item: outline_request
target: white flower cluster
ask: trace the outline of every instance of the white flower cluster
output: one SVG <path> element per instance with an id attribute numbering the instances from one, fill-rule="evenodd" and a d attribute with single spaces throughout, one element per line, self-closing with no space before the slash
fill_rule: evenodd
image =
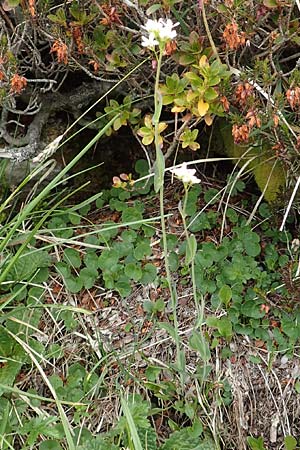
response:
<path id="1" fill-rule="evenodd" d="M 188 169 L 187 167 L 187 163 L 183 163 L 180 167 L 176 168 L 170 170 L 175 176 L 185 184 L 197 184 L 202 180 L 198 179 L 195 175 L 196 171 L 195 169 Z"/>
<path id="2" fill-rule="evenodd" d="M 173 30 L 173 28 L 180 24 L 178 23 L 172 24 L 174 23 L 170 19 L 164 20 L 160 18 L 159 20 L 155 20 L 149 19 L 146 23 L 142 28 L 148 32 L 148 36 L 142 36 L 142 46 L 152 49 L 157 45 L 161 43 L 165 43 L 170 40 L 174 39 L 177 35 L 176 30 Z"/>

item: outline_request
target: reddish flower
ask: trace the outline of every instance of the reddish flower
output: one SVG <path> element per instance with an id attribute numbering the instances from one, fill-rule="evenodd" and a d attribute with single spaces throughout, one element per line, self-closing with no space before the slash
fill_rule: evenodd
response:
<path id="1" fill-rule="evenodd" d="M 29 12 L 32 17 L 35 17 L 36 15 L 35 4 L 35 0 L 28 0 L 28 4 Z"/>
<path id="2" fill-rule="evenodd" d="M 56 40 L 53 44 L 50 50 L 50 53 L 56 53 L 57 57 L 58 63 L 62 63 L 67 64 L 68 62 L 68 50 L 67 45 L 60 41 Z"/>
<path id="3" fill-rule="evenodd" d="M 235 94 L 236 100 L 239 105 L 243 107 L 246 106 L 247 102 L 248 99 L 253 96 L 253 90 L 254 90 L 253 86 L 246 82 L 245 84 L 241 83 L 236 87 Z"/>
<path id="4" fill-rule="evenodd" d="M 251 110 L 250 109 L 246 115 L 246 118 L 248 122 L 248 125 L 250 129 L 254 127 L 255 126 L 259 128 L 261 125 L 261 121 L 257 114 L 257 112 L 252 109 Z"/>
<path id="5" fill-rule="evenodd" d="M 235 50 L 239 48 L 240 46 L 245 45 L 246 39 L 245 34 L 244 32 L 238 33 L 238 25 L 234 22 L 227 24 L 223 33 L 223 38 L 226 44 L 231 50 Z"/>
<path id="6" fill-rule="evenodd" d="M 234 138 L 234 142 L 237 144 L 244 143 L 242 142 L 247 142 L 249 138 L 249 133 L 250 131 L 248 125 L 244 124 L 240 126 L 239 126 L 236 124 L 234 124 L 232 128 L 232 134 Z"/>
<path id="7" fill-rule="evenodd" d="M 17 74 L 14 74 L 10 82 L 11 88 L 11 92 L 15 94 L 20 94 L 23 89 L 27 86 L 27 82 L 26 78 Z"/>
<path id="8" fill-rule="evenodd" d="M 286 95 L 286 96 L 291 108 L 294 109 L 296 109 L 299 105 L 300 107 L 300 87 L 295 87 L 297 88 L 289 89 L 287 90 Z"/>
<path id="9" fill-rule="evenodd" d="M 230 105 L 228 100 L 226 96 L 222 96 L 220 99 L 220 101 L 222 104 L 225 112 L 229 112 Z"/>
<path id="10" fill-rule="evenodd" d="M 72 29 L 72 35 L 77 47 L 79 54 L 83 54 L 84 52 L 84 45 L 82 39 L 82 31 L 80 27 L 78 26 L 73 26 Z"/>

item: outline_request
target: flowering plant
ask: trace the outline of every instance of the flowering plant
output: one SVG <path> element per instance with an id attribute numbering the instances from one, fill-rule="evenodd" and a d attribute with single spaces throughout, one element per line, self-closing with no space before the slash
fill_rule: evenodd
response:
<path id="1" fill-rule="evenodd" d="M 187 167 L 187 163 L 183 163 L 180 167 L 174 168 L 170 170 L 175 176 L 185 184 L 196 184 L 200 183 L 200 179 L 199 179 L 195 176 L 196 170 L 194 169 L 188 169 Z"/>
<path id="2" fill-rule="evenodd" d="M 155 20 L 149 19 L 146 23 L 142 28 L 148 32 L 148 37 L 142 35 L 142 46 L 152 49 L 157 45 L 165 45 L 169 41 L 174 39 L 177 35 L 176 30 L 173 30 L 173 28 L 180 24 L 178 23 L 172 24 L 174 23 L 170 19 L 164 20 L 160 18 L 159 20 Z"/>

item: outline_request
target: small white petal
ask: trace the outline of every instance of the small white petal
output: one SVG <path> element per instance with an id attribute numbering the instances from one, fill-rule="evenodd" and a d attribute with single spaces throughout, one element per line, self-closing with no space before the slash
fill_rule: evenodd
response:
<path id="1" fill-rule="evenodd" d="M 149 37 L 142 36 L 142 45 L 143 47 L 152 48 L 159 44 L 159 43 L 155 38 L 154 34 L 152 33 L 150 33 Z"/>
<path id="2" fill-rule="evenodd" d="M 194 175 L 196 171 L 195 169 L 188 169 L 186 163 L 183 163 L 180 167 L 172 169 L 171 170 L 172 173 L 185 184 L 196 184 L 200 183 L 200 179 L 199 179 Z"/>

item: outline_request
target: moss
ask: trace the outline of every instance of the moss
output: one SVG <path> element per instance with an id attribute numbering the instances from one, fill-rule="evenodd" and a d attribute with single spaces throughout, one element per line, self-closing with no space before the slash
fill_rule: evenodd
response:
<path id="1" fill-rule="evenodd" d="M 255 157 L 246 168 L 249 169 L 253 172 L 256 182 L 262 193 L 264 190 L 264 197 L 267 202 L 272 202 L 276 200 L 279 193 L 281 193 L 286 181 L 286 173 L 282 164 L 279 160 L 274 160 L 274 153 L 266 142 L 253 146 L 239 145 L 235 144 L 231 131 L 231 127 L 226 121 L 221 121 L 219 125 L 219 130 L 223 145 L 223 152 L 228 156 L 232 158 L 239 158 L 238 165 L 240 168 L 244 165 L 246 160 Z M 233 164 L 237 161 L 233 160 Z"/>

